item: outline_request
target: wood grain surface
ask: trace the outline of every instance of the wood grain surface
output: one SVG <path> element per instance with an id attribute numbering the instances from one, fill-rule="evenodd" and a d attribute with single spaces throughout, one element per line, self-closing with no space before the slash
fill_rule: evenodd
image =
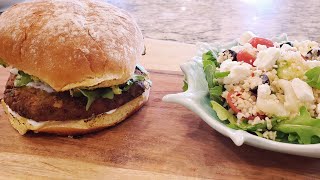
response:
<path id="1" fill-rule="evenodd" d="M 177 64 L 184 60 L 177 54 L 167 55 L 173 58 L 162 70 L 150 70 L 150 67 L 156 67 L 163 62 L 160 57 L 155 62 L 153 50 L 159 51 L 159 56 L 161 56 L 161 52 L 169 52 L 175 45 L 181 48 L 176 51 L 192 50 L 193 46 L 170 43 L 162 49 L 154 47 L 150 49 L 149 54 L 142 60 L 142 64 L 149 68 L 153 84 L 149 102 L 139 111 L 127 120 L 114 127 L 99 132 L 76 138 L 71 138 L 37 134 L 28 134 L 24 136 L 19 135 L 10 125 L 0 108 L 0 179 L 32 179 L 36 178 L 71 179 L 184 179 L 202 178 L 223 179 L 320 179 L 320 159 L 302 157 L 277 153 L 244 145 L 238 148 L 230 139 L 219 134 L 193 113 L 180 105 L 161 102 L 164 95 L 181 91 L 183 75 L 179 72 L 167 70 L 178 68 Z M 0 70 L 0 90 L 2 93 L 8 74 L 7 70 Z M 154 45 L 162 44 L 162 41 L 150 42 Z"/>
<path id="2" fill-rule="evenodd" d="M 0 124 L 1 128 L 0 135 L 0 175 L 18 177 L 31 176 L 58 178 L 91 178 L 112 177 L 161 178 L 180 178 L 193 177 L 223 179 L 257 179 L 288 178 L 315 179 L 319 178 L 320 160 L 277 153 L 246 146 L 237 147 L 227 138 L 216 132 L 197 116 L 179 105 L 165 103 L 160 100 L 165 94 L 179 92 L 181 88 L 183 76 L 178 73 L 166 71 L 157 71 L 151 70 L 151 76 L 154 84 L 149 101 L 146 106 L 130 118 L 117 126 L 92 134 L 75 139 L 63 137 L 35 134 L 29 134 L 21 137 L 11 126 L 1 110 Z M 5 78 L 2 74 L 1 81 L 2 89 Z"/>

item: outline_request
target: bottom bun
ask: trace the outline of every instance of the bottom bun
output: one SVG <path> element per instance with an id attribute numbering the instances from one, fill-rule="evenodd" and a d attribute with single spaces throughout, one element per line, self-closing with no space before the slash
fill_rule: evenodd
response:
<path id="1" fill-rule="evenodd" d="M 130 101 L 116 109 L 116 110 L 101 114 L 91 118 L 78 120 L 58 121 L 50 121 L 38 122 L 25 118 L 14 112 L 10 108 L 3 100 L 1 102 L 3 106 L 5 112 L 8 116 L 11 124 L 21 135 L 25 134 L 28 131 L 32 131 L 36 133 L 48 133 L 62 135 L 80 135 L 96 131 L 108 127 L 113 126 L 119 123 L 141 108 L 148 100 L 149 94 L 150 89 L 146 89 L 146 91 L 140 96 Z"/>

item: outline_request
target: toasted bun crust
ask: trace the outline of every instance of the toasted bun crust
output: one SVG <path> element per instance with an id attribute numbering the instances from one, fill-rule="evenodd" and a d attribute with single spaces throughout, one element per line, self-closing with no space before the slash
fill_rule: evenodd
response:
<path id="1" fill-rule="evenodd" d="M 25 134 L 28 131 L 32 131 L 36 132 L 56 134 L 65 136 L 70 135 L 79 135 L 88 133 L 92 132 L 108 127 L 113 126 L 117 124 L 122 121 L 141 108 L 148 100 L 149 94 L 150 89 L 147 89 L 144 94 L 131 101 L 120 107 L 114 112 L 111 114 L 102 114 L 97 116 L 93 118 L 80 120 L 58 121 L 49 121 L 37 123 L 32 123 L 27 119 L 11 111 L 3 99 L 1 102 L 3 106 L 5 113 L 7 114 L 11 124 L 21 135 Z"/>
<path id="2" fill-rule="evenodd" d="M 133 75 L 137 61 L 140 57 L 144 50 L 143 37 L 136 23 L 132 17 L 123 11 L 109 4 L 100 1 L 90 0 L 39 0 L 35 1 L 18 4 L 10 8 L 0 16 L 0 58 L 10 65 L 29 74 L 39 78 L 57 91 L 63 91 L 78 87 L 87 87 L 97 85 L 104 81 L 104 86 L 109 86 L 124 83 Z"/>

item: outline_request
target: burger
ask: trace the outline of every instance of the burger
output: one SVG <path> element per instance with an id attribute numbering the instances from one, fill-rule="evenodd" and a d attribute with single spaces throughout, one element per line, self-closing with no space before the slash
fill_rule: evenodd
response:
<path id="1" fill-rule="evenodd" d="M 62 135 L 79 135 L 99 130 L 116 124 L 122 121 L 142 107 L 148 99 L 151 83 L 146 70 L 141 66 L 137 65 L 138 60 L 145 51 L 142 34 L 133 18 L 125 12 L 111 5 L 101 1 L 89 0 L 36 0 L 18 4 L 11 7 L 0 16 L 0 61 L 1 65 L 10 69 L 10 76 L 6 84 L 3 98 L 1 102 L 5 112 L 12 126 L 22 135 L 29 131 Z"/>

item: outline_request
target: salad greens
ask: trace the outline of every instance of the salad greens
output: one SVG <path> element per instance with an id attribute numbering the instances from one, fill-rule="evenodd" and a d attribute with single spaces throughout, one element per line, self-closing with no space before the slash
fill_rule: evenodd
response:
<path id="1" fill-rule="evenodd" d="M 229 75 L 230 73 L 230 71 L 222 72 L 216 71 L 215 73 L 215 77 L 218 78 L 223 78 Z"/>
<path id="2" fill-rule="evenodd" d="M 230 124 L 236 125 L 236 120 L 237 120 L 235 116 L 232 114 L 226 109 L 218 103 L 214 101 L 211 101 L 211 105 L 213 110 L 217 113 L 218 118 L 223 121 L 227 120 L 231 123 Z"/>
<path id="3" fill-rule="evenodd" d="M 95 100 L 101 98 L 113 99 L 115 95 L 118 95 L 125 91 L 128 91 L 130 88 L 135 82 L 142 81 L 146 80 L 146 77 L 142 75 L 139 75 L 135 74 L 132 79 L 131 79 L 127 81 L 125 87 L 115 86 L 105 88 L 101 88 L 92 90 L 84 89 L 78 89 L 78 90 L 81 94 L 87 98 L 86 110 L 89 110 L 90 107 Z M 73 92 L 74 93 L 69 93 L 72 95 L 75 93 Z"/>
<path id="4" fill-rule="evenodd" d="M 203 67 L 207 82 L 208 82 L 209 94 L 211 99 L 219 103 L 219 104 L 223 104 L 223 100 L 221 96 L 223 91 L 223 86 L 218 83 L 218 78 L 220 78 L 228 75 L 228 73 L 224 72 L 217 72 L 216 70 L 218 66 L 219 68 L 219 64 L 217 61 L 217 56 L 213 51 L 209 51 L 205 53 L 204 53 L 202 57 Z"/>
<path id="5" fill-rule="evenodd" d="M 212 109 L 216 112 L 219 119 L 227 126 L 233 129 L 248 131 L 250 133 L 255 134 L 260 137 L 263 137 L 263 133 L 267 131 L 276 131 L 276 141 L 299 144 L 309 144 L 320 143 L 320 119 L 312 118 L 306 107 L 302 106 L 300 109 L 299 115 L 293 118 L 285 117 L 274 117 L 270 118 L 271 123 L 271 127 L 268 128 L 266 121 L 254 125 L 250 124 L 246 121 L 237 122 L 237 118 L 232 113 L 227 110 L 226 102 L 221 96 L 224 89 L 223 85 L 218 82 L 218 78 L 222 78 L 228 76 L 230 72 L 220 72 L 216 70 L 220 65 L 217 61 L 217 55 L 213 51 L 208 51 L 202 55 L 203 68 L 208 85 L 211 105 Z M 320 67 L 316 67 L 304 73 L 307 77 L 307 83 L 311 86 L 320 89 Z M 183 89 L 186 90 L 188 85 L 185 79 Z"/>
<path id="6" fill-rule="evenodd" d="M 288 141 L 290 142 L 303 144 L 320 143 L 320 119 L 312 118 L 310 114 L 307 110 L 306 107 L 301 107 L 300 110 L 300 114 L 294 118 L 283 121 L 274 127 L 274 130 L 280 131 L 284 133 L 288 134 Z"/>
<path id="7" fill-rule="evenodd" d="M 111 88 L 102 88 L 91 90 L 81 89 L 77 89 L 81 94 L 87 98 L 86 110 L 89 110 L 90 107 L 95 100 L 101 98 L 113 99 L 115 95 L 115 94 L 122 93 L 122 91 L 118 86 L 114 86 Z"/>
<path id="8" fill-rule="evenodd" d="M 101 96 L 102 98 L 113 99 L 115 94 L 114 94 L 113 90 L 109 88 L 105 88 L 105 90 L 102 94 Z"/>
<path id="9" fill-rule="evenodd" d="M 88 90 L 80 89 L 78 90 L 87 98 L 86 111 L 88 111 L 91 105 L 96 99 L 100 98 L 101 94 L 98 92 L 96 92 L 100 90 L 90 90 L 92 91 Z"/>
<path id="10" fill-rule="evenodd" d="M 242 122 L 238 124 L 237 122 L 237 118 L 231 113 L 226 109 L 218 103 L 214 101 L 211 101 L 211 105 L 213 110 L 217 113 L 218 118 L 223 121 L 229 120 L 228 121 L 230 122 L 226 125 L 229 127 L 233 129 L 239 129 L 252 132 L 255 132 L 259 130 L 263 131 L 267 130 L 267 124 L 266 122 L 257 124 L 255 125 L 248 124 L 247 121 L 242 121 Z M 271 119 L 272 125 L 274 125 L 277 123 L 277 119 Z"/>
<path id="11" fill-rule="evenodd" d="M 306 75 L 307 77 L 308 78 L 306 82 L 312 87 L 317 88 L 315 89 L 320 89 L 320 67 L 317 67 L 313 68 L 309 70 L 305 73 L 305 77 Z"/>
<path id="12" fill-rule="evenodd" d="M 17 87 L 21 87 L 27 85 L 28 83 L 33 81 L 32 77 L 28 74 L 27 74 L 22 71 L 18 71 L 18 74 L 14 82 L 14 86 Z"/>
<path id="13" fill-rule="evenodd" d="M 188 84 L 186 80 L 183 80 L 184 85 L 183 85 L 182 89 L 183 91 L 187 91 L 188 89 Z"/>

